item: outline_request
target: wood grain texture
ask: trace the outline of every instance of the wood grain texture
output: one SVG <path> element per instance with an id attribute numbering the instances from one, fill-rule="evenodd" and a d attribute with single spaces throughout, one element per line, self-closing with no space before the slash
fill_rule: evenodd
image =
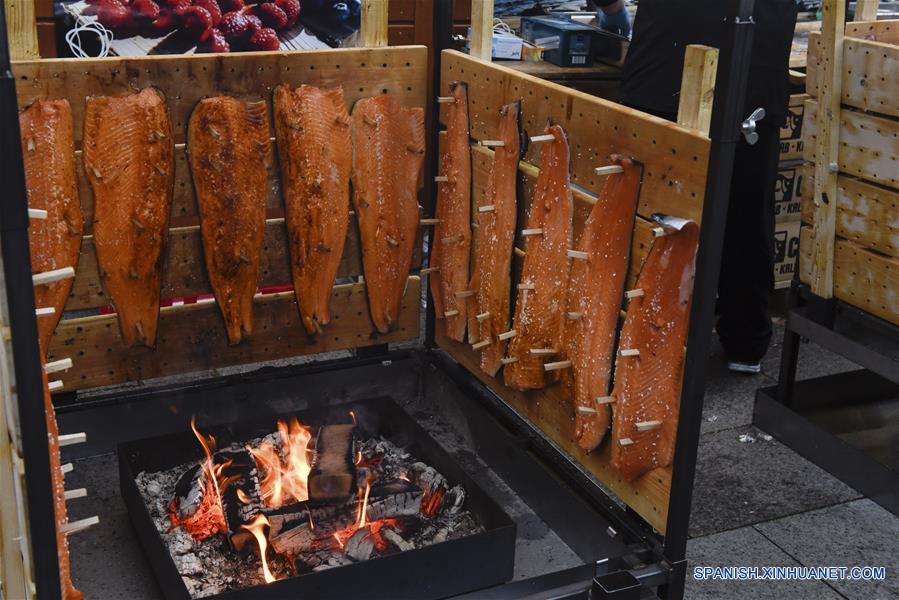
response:
<path id="1" fill-rule="evenodd" d="M 682 77 L 677 118 L 678 124 L 688 128 L 697 130 L 706 135 L 709 133 L 713 104 L 719 53 L 718 49 L 703 45 L 693 44 L 686 47 L 683 73 Z"/>
<path id="2" fill-rule="evenodd" d="M 835 252 L 833 257 L 834 271 L 834 297 L 899 326 L 899 296 L 895 293 L 899 286 L 899 259 L 874 252 L 842 238 L 837 238 L 835 242 Z M 811 266 L 814 232 L 811 226 L 803 226 L 800 232 L 800 280 L 809 284 L 812 275 Z"/>
<path id="3" fill-rule="evenodd" d="M 861 246 L 895 258 L 899 258 L 899 191 L 888 189 L 845 175 L 840 175 L 837 184 L 837 201 L 836 234 Z M 803 190 L 800 195 L 803 200 L 801 217 L 804 223 L 811 224 L 814 217 L 813 200 L 803 189 L 813 186 L 814 173 L 812 168 L 806 165 L 802 167 L 804 173 L 800 179 Z"/>
<path id="4" fill-rule="evenodd" d="M 571 149 L 571 178 L 573 182 L 596 196 L 605 179 L 595 175 L 594 168 L 605 165 L 609 155 L 616 153 L 632 157 L 644 164 L 643 185 L 638 213 L 646 217 L 657 211 L 695 220 L 701 219 L 710 141 L 707 137 L 659 118 L 491 63 L 484 63 L 454 51 L 444 51 L 443 88 L 453 79 L 468 81 L 472 137 L 478 140 L 495 140 L 500 106 L 520 99 L 522 103 L 522 122 L 529 136 L 541 133 L 550 117 L 568 132 Z M 539 144 L 532 144 L 524 158 L 534 165 L 539 161 Z"/>
<path id="5" fill-rule="evenodd" d="M 10 57 L 14 60 L 36 59 L 40 57 L 38 36 L 36 22 L 35 4 L 33 0 L 4 0 L 4 6 Z"/>
<path id="6" fill-rule="evenodd" d="M 114 315 L 104 315 L 63 321 L 51 342 L 49 360 L 66 357 L 73 358 L 74 367 L 60 376 L 66 391 L 144 380 L 166 375 L 207 370 L 234 365 L 254 363 L 374 344 L 416 339 L 419 333 L 420 278 L 409 277 L 396 332 L 381 336 L 374 335 L 367 307 L 364 284 L 350 284 L 335 286 L 332 299 L 332 322 L 325 335 L 310 339 L 303 330 L 293 292 L 256 296 L 254 304 L 254 335 L 239 346 L 228 346 L 225 327 L 217 307 L 212 301 L 161 309 L 156 351 L 146 348 L 123 348 Z"/>
<path id="7" fill-rule="evenodd" d="M 471 23 L 470 46 L 472 57 L 489 63 L 492 59 L 493 25 L 494 13 L 494 0 L 472 0 L 471 11 Z"/>
<path id="8" fill-rule="evenodd" d="M 362 0 L 361 4 L 360 27 L 361 46 L 368 48 L 378 48 L 387 46 L 388 42 L 388 0 Z"/>
<path id="9" fill-rule="evenodd" d="M 854 16 L 854 21 L 858 22 L 865 21 L 873 21 L 877 20 L 877 16 L 879 0 L 857 0 L 856 4 L 856 8 Z"/>

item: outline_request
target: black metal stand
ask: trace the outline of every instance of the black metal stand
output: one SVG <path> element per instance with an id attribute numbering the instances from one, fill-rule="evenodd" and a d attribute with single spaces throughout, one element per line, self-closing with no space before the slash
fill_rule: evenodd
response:
<path id="1" fill-rule="evenodd" d="M 899 515 L 899 328 L 837 300 L 826 301 L 812 294 L 806 285 L 794 282 L 791 292 L 778 386 L 757 390 L 753 423 L 820 467 L 858 490 L 895 514 Z M 862 370 L 795 382 L 800 338 L 805 338 L 862 366 Z"/>

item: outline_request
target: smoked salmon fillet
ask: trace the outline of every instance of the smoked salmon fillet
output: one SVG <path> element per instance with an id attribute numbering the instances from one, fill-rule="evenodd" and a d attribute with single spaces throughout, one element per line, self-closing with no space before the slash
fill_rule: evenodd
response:
<path id="1" fill-rule="evenodd" d="M 28 204 L 30 208 L 47 210 L 47 219 L 30 219 L 29 236 L 32 270 L 33 274 L 68 267 L 77 268 L 83 232 L 82 211 L 77 181 L 71 107 L 67 100 L 37 101 L 20 114 L 21 143 L 24 162 Z M 74 280 L 71 278 L 34 287 L 35 303 L 36 308 L 54 308 L 54 314 L 36 317 L 41 353 L 46 354 L 50 339 L 60 319 Z"/>
<path id="2" fill-rule="evenodd" d="M 575 412 L 575 434 L 581 448 L 589 452 L 597 448 L 602 441 L 610 424 L 609 402 L 597 401 L 608 396 L 613 364 L 614 343 L 628 269 L 641 175 L 641 168 L 628 159 L 613 156 L 611 161 L 624 167 L 624 172 L 609 176 L 596 203 L 591 211 L 575 249 L 579 254 L 572 255 L 564 329 L 564 358 L 572 362 L 572 368 L 565 371 L 563 376 L 572 389 Z"/>
<path id="3" fill-rule="evenodd" d="M 499 371 L 506 349 L 507 341 L 496 337 L 510 329 L 511 268 L 517 211 L 517 187 L 519 162 L 521 154 L 520 103 L 515 102 L 501 108 L 497 140 L 502 141 L 503 145 L 495 148 L 491 170 L 488 175 L 486 194 L 479 206 L 494 206 L 491 212 L 477 212 L 476 217 L 478 226 L 475 233 L 473 274 L 469 288 L 477 291 L 473 311 L 487 317 L 475 322 L 477 326 L 476 339 L 491 342 L 481 350 L 480 363 L 481 369 L 492 376 Z"/>
<path id="4" fill-rule="evenodd" d="M 349 226 L 349 181 L 352 164 L 352 135 L 342 87 L 325 89 L 304 85 L 294 91 L 282 84 L 274 92 L 274 119 L 285 207 L 293 284 L 303 325 L 310 335 L 318 334 L 330 321 L 329 305 Z"/>
<path id="5" fill-rule="evenodd" d="M 466 83 L 455 81 L 449 83 L 450 93 L 455 102 L 446 105 L 446 137 L 440 161 L 439 175 L 448 178 L 446 182 L 438 182 L 435 217 L 439 220 L 434 229 L 429 266 L 438 270 L 430 275 L 430 284 L 436 318 L 443 321 L 444 332 L 449 338 L 461 342 L 465 340 L 467 297 L 455 295 L 468 292 L 471 239 L 471 160 L 467 88 Z"/>
<path id="6" fill-rule="evenodd" d="M 84 121 L 83 151 L 84 169 L 92 188 L 94 199 L 93 235 L 101 283 L 116 311 L 123 340 L 127 347 L 140 343 L 151 348 L 155 345 L 160 301 L 163 259 L 173 195 L 174 167 L 174 144 L 171 124 L 163 95 L 155 89 L 147 88 L 140 92 L 122 97 L 88 97 Z"/>
<path id="7" fill-rule="evenodd" d="M 357 101 L 352 112 L 354 143 L 353 166 L 353 197 L 362 243 L 363 269 L 371 317 L 378 332 L 387 333 L 397 326 L 401 303 L 413 257 L 420 217 L 417 194 L 420 188 L 425 147 L 424 112 L 422 108 L 404 108 L 388 93 Z"/>
<path id="8" fill-rule="evenodd" d="M 47 376 L 43 368 L 45 362 L 42 357 L 42 378 L 44 398 L 44 404 L 47 433 L 51 482 L 54 504 L 54 519 L 56 531 L 56 544 L 61 592 L 62 600 L 82 600 L 83 594 L 75 588 L 71 578 L 69 547 L 67 537 L 63 530 L 68 522 L 65 494 L 65 483 L 61 463 L 59 447 L 59 435 L 56 417 L 49 390 Z"/>
<path id="9" fill-rule="evenodd" d="M 695 222 L 667 217 L 659 220 L 664 224 L 666 236 L 656 239 L 639 276 L 636 289 L 642 290 L 643 295 L 629 300 L 625 321 L 621 331 L 615 375 L 611 459 L 612 466 L 628 481 L 656 468 L 672 464 L 676 438 L 684 360 L 699 234 L 699 227 Z"/>
<path id="10" fill-rule="evenodd" d="M 252 334 L 253 299 L 257 289 L 266 218 L 266 201 L 269 191 L 269 173 L 272 157 L 268 111 L 265 102 L 246 103 L 229 97 L 215 97 L 201 100 L 192 112 L 188 126 L 188 155 L 199 209 L 205 262 L 216 301 L 223 316 L 230 345 L 239 344 L 244 336 Z"/>
<path id="11" fill-rule="evenodd" d="M 566 135 L 561 126 L 549 123 L 543 133 L 553 135 L 553 140 L 544 143 L 541 153 L 541 164 L 526 229 L 525 256 L 521 279 L 518 287 L 513 329 L 516 333 L 509 343 L 508 358 L 514 360 L 503 369 L 505 384 L 513 389 L 524 390 L 541 388 L 558 377 L 557 372 L 546 373 L 544 369 L 545 359 L 555 360 L 554 356 L 562 350 L 562 319 L 567 295 L 568 261 L 567 251 L 572 247 L 572 195 L 569 185 L 569 148 Z"/>

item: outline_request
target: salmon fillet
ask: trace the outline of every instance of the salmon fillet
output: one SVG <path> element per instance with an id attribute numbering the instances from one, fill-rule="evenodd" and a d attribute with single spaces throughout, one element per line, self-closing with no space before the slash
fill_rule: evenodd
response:
<path id="1" fill-rule="evenodd" d="M 275 89 L 274 100 L 275 129 L 278 147 L 282 189 L 284 195 L 293 284 L 303 325 L 310 335 L 318 334 L 330 321 L 329 303 L 345 243 L 349 221 L 349 181 L 352 162 L 352 135 L 342 87 L 325 89 L 304 85 L 292 92 L 286 84 Z"/>
<path id="2" fill-rule="evenodd" d="M 534 354 L 533 349 L 559 353 L 562 349 L 562 319 L 567 295 L 568 263 L 567 251 L 571 248 L 572 234 L 572 195 L 569 185 L 569 148 L 565 132 L 560 125 L 549 124 L 545 129 L 545 134 L 553 134 L 554 140 L 544 143 L 541 153 L 541 165 L 526 230 L 540 230 L 539 234 L 526 236 L 525 257 L 517 298 L 513 327 L 516 332 L 508 346 L 508 358 L 517 360 L 507 365 L 503 371 L 505 384 L 514 389 L 523 390 L 543 388 L 548 382 L 558 380 L 558 372 L 545 373 L 544 362 L 548 355 Z"/>
<path id="3" fill-rule="evenodd" d="M 611 421 L 608 403 L 597 403 L 597 398 L 608 397 L 613 361 L 614 344 L 627 274 L 642 169 L 630 160 L 612 156 L 613 162 L 622 166 L 625 172 L 609 176 L 586 222 L 576 250 L 586 254 L 586 258 L 572 256 L 564 331 L 564 356 L 572 362 L 572 368 L 565 371 L 563 376 L 572 391 L 575 410 L 575 434 L 581 448 L 589 452 L 598 447 L 605 435 Z"/>
<path id="4" fill-rule="evenodd" d="M 36 101 L 20 115 L 21 144 L 24 162 L 28 204 L 30 208 L 47 210 L 47 219 L 30 219 L 29 236 L 32 270 L 32 274 L 68 267 L 77 268 L 83 232 L 82 212 L 77 181 L 71 107 L 67 100 Z M 55 308 L 53 315 L 42 315 L 37 318 L 39 341 L 42 353 L 46 354 L 50 339 L 61 317 L 74 280 L 71 278 L 34 287 L 36 308 Z"/>
<path id="5" fill-rule="evenodd" d="M 692 221 L 677 220 L 680 230 L 666 226 L 666 235 L 656 240 L 641 271 L 637 285 L 644 295 L 630 299 L 621 333 L 615 376 L 611 465 L 628 481 L 656 468 L 672 464 L 677 430 L 684 357 L 692 295 L 699 227 Z M 638 356 L 622 356 L 622 350 L 639 350 Z"/>
<path id="6" fill-rule="evenodd" d="M 63 531 L 63 527 L 68 523 L 67 509 L 66 505 L 64 476 L 62 471 L 59 447 L 59 435 L 55 412 L 50 395 L 47 376 L 44 370 L 44 360 L 42 356 L 42 375 L 50 468 L 51 483 L 54 502 L 57 553 L 62 600 L 82 600 L 83 594 L 75 588 L 71 578 L 69 547 L 66 535 Z"/>
<path id="7" fill-rule="evenodd" d="M 491 170 L 488 176 L 486 193 L 480 205 L 494 207 L 492 212 L 478 212 L 476 216 L 478 226 L 475 232 L 473 276 L 469 288 L 477 291 L 474 312 L 480 314 L 489 313 L 488 317 L 477 322 L 477 340 L 491 340 L 481 351 L 480 362 L 481 369 L 492 376 L 499 371 L 508 341 L 496 337 L 510 329 L 511 268 L 517 211 L 517 191 L 518 169 L 522 146 L 520 128 L 520 102 L 505 105 L 501 110 L 497 140 L 502 141 L 504 145 L 495 148 Z"/>
<path id="8" fill-rule="evenodd" d="M 271 151 L 269 119 L 265 102 L 244 103 L 228 96 L 203 99 L 192 112 L 188 126 L 188 150 L 191 172 L 199 208 L 205 263 L 216 301 L 223 316 L 230 345 L 239 344 L 244 336 L 252 334 L 253 299 L 258 286 L 258 276 L 264 237 Z"/>
<path id="9" fill-rule="evenodd" d="M 424 111 L 420 108 L 404 108 L 390 94 L 357 100 L 352 112 L 354 141 L 353 170 L 353 197 L 362 243 L 363 267 L 371 317 L 378 332 L 387 333 L 396 327 L 402 299 L 412 261 L 420 217 L 417 194 L 421 186 L 421 176 L 425 150 Z"/>
<path id="10" fill-rule="evenodd" d="M 140 343 L 152 348 L 155 344 L 159 311 L 163 259 L 173 195 L 174 145 L 171 124 L 163 95 L 155 89 L 147 88 L 140 92 L 122 97 L 88 97 L 85 116 L 83 148 L 84 167 L 94 195 L 94 242 L 102 285 L 116 311 L 123 340 L 127 347 Z"/>
<path id="11" fill-rule="evenodd" d="M 443 153 L 440 159 L 439 175 L 447 177 L 448 181 L 438 183 L 435 217 L 439 220 L 434 229 L 429 266 L 438 270 L 430 275 L 430 284 L 436 318 L 443 321 L 445 334 L 450 338 L 460 342 L 465 340 L 467 296 L 459 297 L 455 294 L 468 291 L 471 242 L 471 159 L 467 91 L 467 84 L 454 80 L 449 86 L 454 102 L 446 106 L 446 136 Z"/>

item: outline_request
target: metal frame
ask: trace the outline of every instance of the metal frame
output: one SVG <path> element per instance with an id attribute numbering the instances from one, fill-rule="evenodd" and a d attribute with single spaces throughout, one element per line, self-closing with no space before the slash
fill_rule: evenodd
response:
<path id="1" fill-rule="evenodd" d="M 526 589 L 539 590 L 538 596 L 582 597 L 592 588 L 594 598 L 653 597 L 647 588 L 659 586 L 659 596 L 669 599 L 682 598 L 686 573 L 686 544 L 701 415 L 705 373 L 735 147 L 739 138 L 753 28 L 752 14 L 753 0 L 729 0 L 727 41 L 721 50 L 711 131 L 711 150 L 688 341 L 666 538 L 651 531 L 635 513 L 618 508 L 614 501 L 560 452 L 496 396 L 481 386 L 480 401 L 505 415 L 513 433 L 544 457 L 550 457 L 549 465 L 580 497 L 590 499 L 621 530 L 610 532 L 636 543 L 632 555 L 575 569 L 497 589 L 491 598 L 520 598 Z M 40 598 L 60 598 L 60 589 L 55 549 L 56 538 L 43 405 L 27 232 L 26 200 L 14 82 L 9 66 L 5 20 L 0 6 L 0 98 L 4 180 L 11 184 L 2 204 L 2 246 L 13 337 L 14 354 L 29 501 L 32 547 L 42 551 L 34 556 L 36 592 Z M 453 0 L 436 0 L 435 13 L 434 81 L 439 81 L 440 52 L 451 43 Z M 433 312 L 428 309 L 425 346 L 434 349 Z M 480 385 L 473 375 L 456 366 L 456 375 L 476 389 Z M 370 360 L 386 349 L 378 347 L 362 353 L 354 361 Z M 640 589 L 632 589 L 633 581 L 641 582 Z M 431 350 L 434 357 L 442 352 Z"/>

